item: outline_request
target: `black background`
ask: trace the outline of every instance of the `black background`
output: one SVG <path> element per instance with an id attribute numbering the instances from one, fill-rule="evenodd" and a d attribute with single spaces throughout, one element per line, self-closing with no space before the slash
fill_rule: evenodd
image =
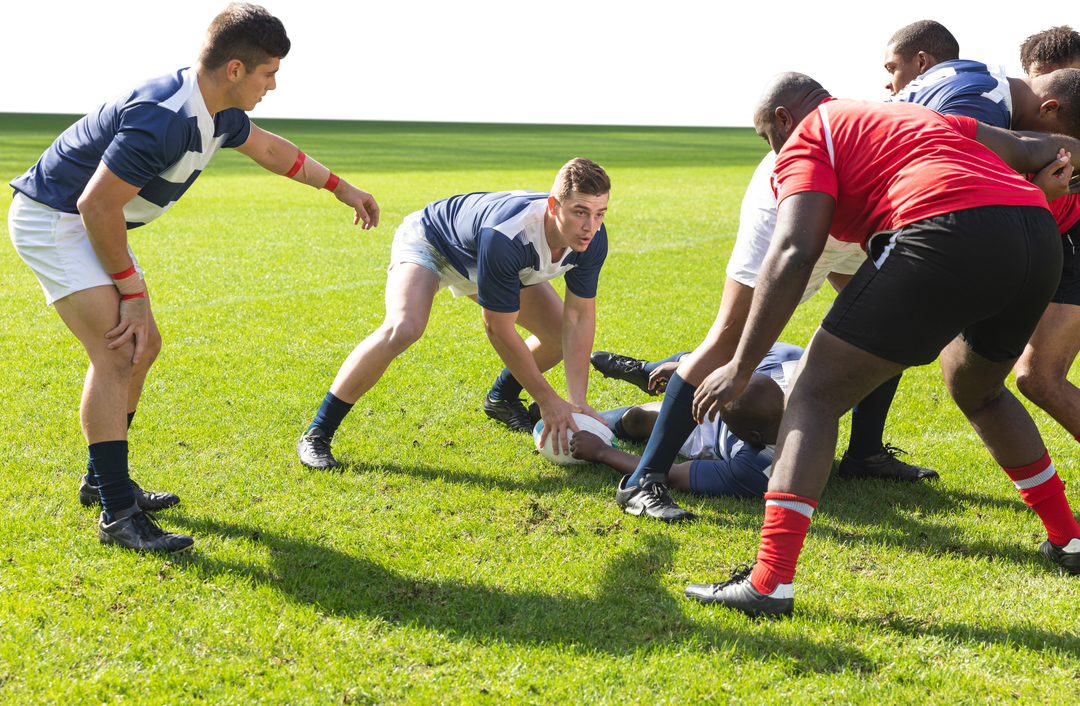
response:
<path id="1" fill-rule="evenodd" d="M 285 65 L 280 92 L 270 96 L 261 113 L 474 118 L 702 122 L 746 122 L 757 88 L 771 71 L 791 67 L 809 70 L 840 94 L 879 97 L 881 45 L 892 28 L 917 15 L 847 14 L 827 19 L 759 6 L 719 6 L 709 11 L 681 5 L 654 5 L 648 12 L 574 7 L 561 12 L 544 5 L 501 5 L 494 15 L 484 6 L 447 5 L 445 12 L 424 11 L 416 4 L 355 5 L 354 11 L 324 3 L 271 0 L 270 5 L 292 28 L 297 50 Z M 205 21 L 218 8 L 215 2 L 183 5 L 121 2 L 68 9 L 24 26 L 8 17 L 8 53 L 14 89 L 6 92 L 1 108 L 86 109 L 136 79 L 191 62 Z M 1067 17 L 1038 14 L 991 17 L 941 16 L 959 34 L 965 55 L 1009 62 L 1011 72 L 1017 72 L 1015 43 L 1030 30 Z"/>

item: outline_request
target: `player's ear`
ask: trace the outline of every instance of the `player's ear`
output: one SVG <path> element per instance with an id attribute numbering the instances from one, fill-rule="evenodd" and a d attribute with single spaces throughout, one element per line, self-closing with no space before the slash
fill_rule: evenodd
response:
<path id="1" fill-rule="evenodd" d="M 794 121 L 790 112 L 785 106 L 777 106 L 774 112 L 775 117 L 779 124 L 786 132 L 790 132 Z"/>
<path id="2" fill-rule="evenodd" d="M 231 82 L 236 81 L 243 77 L 246 73 L 246 71 L 242 61 L 238 59 L 232 59 L 225 65 L 226 77 Z"/>
<path id="3" fill-rule="evenodd" d="M 920 75 L 930 66 L 932 60 L 926 52 L 920 51 L 915 57 L 917 61 Z"/>
<path id="4" fill-rule="evenodd" d="M 1059 102 L 1055 99 L 1049 99 L 1041 104 L 1039 110 L 1039 118 L 1049 117 L 1055 117 L 1059 107 Z"/>
<path id="5" fill-rule="evenodd" d="M 559 203 L 557 199 L 553 196 L 549 195 L 547 202 L 548 211 L 552 216 L 556 215 L 557 210 Z"/>
<path id="6" fill-rule="evenodd" d="M 759 431 L 752 430 L 747 433 L 748 439 L 751 443 L 758 444 L 762 444 L 762 435 Z"/>

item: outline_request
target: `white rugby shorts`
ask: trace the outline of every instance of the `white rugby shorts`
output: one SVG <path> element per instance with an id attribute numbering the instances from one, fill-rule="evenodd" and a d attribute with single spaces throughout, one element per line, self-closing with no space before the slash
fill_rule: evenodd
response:
<path id="1" fill-rule="evenodd" d="M 387 269 L 388 273 L 397 263 L 410 263 L 424 267 L 437 275 L 440 281 L 440 290 L 449 287 L 454 297 L 477 295 L 478 287 L 476 283 L 461 275 L 427 239 L 421 219 L 423 212 L 415 212 L 406 217 L 395 233 L 392 245 L 390 264 Z"/>
<path id="2" fill-rule="evenodd" d="M 114 284 L 112 277 L 101 264 L 94 252 L 80 215 L 60 212 L 32 200 L 21 193 L 15 194 L 8 216 L 9 233 L 16 251 L 36 276 L 43 290 L 48 305 L 75 292 L 94 287 Z M 128 250 L 140 279 L 143 279 L 143 271 L 129 246 Z"/>

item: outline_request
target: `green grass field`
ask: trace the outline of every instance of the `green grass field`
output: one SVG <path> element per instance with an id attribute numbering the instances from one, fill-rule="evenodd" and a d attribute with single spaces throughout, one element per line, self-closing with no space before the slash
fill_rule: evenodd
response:
<path id="1" fill-rule="evenodd" d="M 764 502 L 676 495 L 701 520 L 672 528 L 622 514 L 612 500 L 617 473 L 597 466 L 556 468 L 533 452 L 530 437 L 510 434 L 483 416 L 480 400 L 501 365 L 485 338 L 476 305 L 440 294 L 428 332 L 357 405 L 334 440 L 344 473 L 313 472 L 299 466 L 293 448 L 348 351 L 381 321 L 384 273 L 394 230 L 404 216 L 436 198 L 473 190 L 548 189 L 557 168 L 572 156 L 587 156 L 607 167 L 614 184 L 608 222 L 611 247 L 598 298 L 597 347 L 654 359 L 697 344 L 714 318 L 745 184 L 766 147 L 750 130 L 260 121 L 377 197 L 383 225 L 363 233 L 334 198 L 265 173 L 238 154 L 223 151 L 171 213 L 130 235 L 144 269 L 165 343 L 130 434 L 132 475 L 146 487 L 176 491 L 184 503 L 158 516 L 164 526 L 196 536 L 196 552 L 172 560 L 101 547 L 96 536 L 97 513 L 79 507 L 75 491 L 86 453 L 77 415 L 85 358 L 12 248 L 2 247 L 0 466 L 0 702 L 12 704 L 737 703 L 1076 703 L 1080 698 L 1080 583 L 1035 554 L 1044 531 L 948 398 L 935 364 L 904 375 L 886 437 L 943 474 L 936 486 L 831 480 L 814 517 L 797 580 L 795 618 L 770 623 L 696 605 L 681 596 L 686 583 L 720 579 L 755 553 Z M 3 184 L 24 171 L 73 117 L 0 115 L 0 174 Z M 1032 410 L 1068 487 L 1080 486 L 1076 443 L 1043 413 Z M 633 387 L 592 375 L 589 400 L 598 409 L 648 400 Z M 783 339 L 804 345 L 832 299 L 825 291 L 797 312 Z M 561 367 L 548 377 L 562 391 Z"/>

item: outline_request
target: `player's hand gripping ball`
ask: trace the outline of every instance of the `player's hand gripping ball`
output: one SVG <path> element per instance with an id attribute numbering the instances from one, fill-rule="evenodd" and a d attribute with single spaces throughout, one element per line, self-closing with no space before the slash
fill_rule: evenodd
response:
<path id="1" fill-rule="evenodd" d="M 562 453 L 562 447 L 560 443 L 560 452 L 557 456 L 553 450 L 556 434 L 550 434 L 542 446 L 539 441 L 545 424 L 542 419 L 535 426 L 533 432 L 534 441 L 537 449 L 543 457 L 551 462 L 560 465 L 576 465 L 586 463 L 586 461 L 574 458 L 570 455 Z M 586 431 L 594 434 L 610 446 L 617 447 L 614 436 L 607 426 L 590 416 L 582 414 L 576 413 L 572 417 L 581 431 Z M 567 441 L 569 441 L 570 430 L 567 430 Z"/>

